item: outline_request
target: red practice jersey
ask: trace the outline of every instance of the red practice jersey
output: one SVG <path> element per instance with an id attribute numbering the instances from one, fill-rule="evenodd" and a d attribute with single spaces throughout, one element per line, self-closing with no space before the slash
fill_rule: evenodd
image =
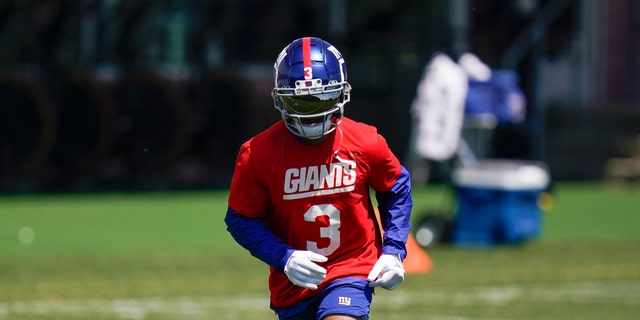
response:
<path id="1" fill-rule="evenodd" d="M 313 295 L 333 280 L 347 277 L 366 278 L 380 254 L 381 239 L 370 197 L 370 187 L 376 191 L 384 192 L 390 190 L 402 170 L 400 163 L 389 148 L 385 140 L 374 127 L 343 117 L 341 125 L 326 141 L 318 145 L 305 145 L 294 138 L 281 120 L 242 145 L 238 155 L 229 197 L 229 206 L 238 213 L 251 218 L 264 218 L 276 236 L 296 250 L 309 250 L 328 257 L 328 261 L 320 264 L 327 269 L 327 277 L 317 291 L 302 288 L 291 283 L 285 274 L 271 267 L 269 281 L 272 304 L 276 307 L 285 308 Z M 333 155 L 337 149 L 338 157 Z"/>

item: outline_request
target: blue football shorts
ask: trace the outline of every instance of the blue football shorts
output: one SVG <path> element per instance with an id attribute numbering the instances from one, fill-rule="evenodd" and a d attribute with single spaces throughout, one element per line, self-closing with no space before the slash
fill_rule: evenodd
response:
<path id="1" fill-rule="evenodd" d="M 331 283 L 315 296 L 307 300 L 302 301 L 288 308 L 274 308 L 274 309 L 280 320 L 302 320 L 315 319 L 320 320 L 330 315 L 346 315 L 351 316 L 357 319 L 365 320 L 369 320 L 370 305 L 372 300 L 373 288 L 368 287 L 368 280 L 357 278 L 347 278 L 334 281 Z"/>

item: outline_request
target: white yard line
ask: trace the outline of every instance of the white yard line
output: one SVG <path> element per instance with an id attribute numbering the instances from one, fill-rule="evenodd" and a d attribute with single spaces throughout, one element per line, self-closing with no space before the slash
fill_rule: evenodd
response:
<path id="1" fill-rule="evenodd" d="M 510 303 L 517 300 L 534 301 L 549 303 L 564 303 L 568 302 L 640 306 L 640 281 L 610 282 L 564 282 L 545 284 L 514 284 L 502 286 L 484 286 L 470 287 L 463 291 L 459 289 L 428 288 L 423 291 L 398 291 L 376 296 L 376 304 L 385 303 L 394 308 L 401 308 L 406 305 L 417 303 L 433 305 L 501 305 Z"/>
<path id="2" fill-rule="evenodd" d="M 514 284 L 502 286 L 480 286 L 464 288 L 427 288 L 423 291 L 410 291 L 399 289 L 392 292 L 379 291 L 374 300 L 373 310 L 380 309 L 384 314 L 375 313 L 380 318 L 385 318 L 385 314 L 392 309 L 394 313 L 388 317 L 399 320 L 421 319 L 424 315 L 402 313 L 405 308 L 412 305 L 427 309 L 429 306 L 504 305 L 517 301 L 532 301 L 542 303 L 575 303 L 640 306 L 640 281 L 610 282 L 567 282 L 543 284 Z M 0 302 L 0 320 L 13 318 L 15 316 L 51 316 L 56 318 L 79 317 L 86 315 L 97 315 L 115 317 L 122 319 L 139 320 L 145 319 L 149 316 L 186 319 L 240 319 L 244 315 L 260 315 L 275 319 L 272 312 L 268 310 L 268 297 L 260 295 L 228 295 L 230 296 L 209 297 L 143 298 L 114 300 L 98 299 L 22 301 Z M 443 320 L 481 320 L 481 318 L 471 318 L 452 315 L 430 315 L 430 319 Z"/>
<path id="3" fill-rule="evenodd" d="M 195 319 L 204 318 L 231 310 L 253 311 L 260 310 L 267 310 L 269 305 L 268 298 L 263 297 L 244 296 L 240 297 L 226 296 L 221 297 L 193 298 L 189 297 L 169 298 L 146 298 L 119 300 L 103 300 L 97 299 L 75 300 L 27 301 L 0 303 L 0 318 L 16 315 L 55 315 L 62 316 L 66 314 L 72 315 L 95 314 L 110 315 L 125 319 L 145 319 L 148 315 L 179 316 L 185 319 Z"/>

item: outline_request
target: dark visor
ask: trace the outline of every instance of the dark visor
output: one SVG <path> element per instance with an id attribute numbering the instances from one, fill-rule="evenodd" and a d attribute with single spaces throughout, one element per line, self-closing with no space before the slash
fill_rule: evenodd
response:
<path id="1" fill-rule="evenodd" d="M 305 114 L 321 113 L 333 109 L 340 101 L 341 93 L 339 90 L 334 92 L 328 92 L 320 94 L 312 95 L 288 96 L 280 96 L 279 98 L 284 108 L 291 113 L 304 115 Z"/>

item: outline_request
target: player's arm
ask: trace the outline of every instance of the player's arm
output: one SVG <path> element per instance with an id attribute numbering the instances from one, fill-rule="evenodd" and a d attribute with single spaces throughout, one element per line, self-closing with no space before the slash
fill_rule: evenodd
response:
<path id="1" fill-rule="evenodd" d="M 383 254 L 399 255 L 400 259 L 403 261 L 407 254 L 405 244 L 408 238 L 411 226 L 410 223 L 410 216 L 413 204 L 411 193 L 411 178 L 409 173 L 403 166 L 401 172 L 394 183 L 390 190 L 383 192 L 376 192 L 376 200 L 377 198 L 381 222 L 381 226 L 384 231 L 382 251 Z"/>
<path id="2" fill-rule="evenodd" d="M 259 167 L 252 161 L 251 150 L 252 141 L 242 145 L 239 152 L 229 194 L 229 204 L 225 219 L 227 229 L 235 240 L 254 256 L 267 264 L 277 271 L 285 273 L 293 284 L 310 289 L 317 289 L 317 285 L 321 284 L 326 275 L 326 270 L 315 262 L 325 262 L 327 258 L 316 253 L 303 250 L 296 250 L 285 243 L 278 237 L 274 233 L 264 218 L 263 211 L 267 206 L 268 196 L 265 191 L 265 186 L 261 183 Z"/>
<path id="3" fill-rule="evenodd" d="M 237 212 L 229 206 L 225 218 L 227 229 L 237 243 L 249 251 L 255 257 L 277 270 L 283 272 L 287 260 L 294 250 L 280 239 L 274 235 L 264 219 L 247 217 Z"/>
<path id="4" fill-rule="evenodd" d="M 381 287 L 389 290 L 393 290 L 403 282 L 405 273 L 402 262 L 406 256 L 406 243 L 410 230 L 410 214 L 412 206 L 410 175 L 404 167 L 400 166 L 401 172 L 393 184 L 390 190 L 383 192 L 376 192 L 376 197 L 378 201 L 382 228 L 384 230 L 383 239 L 382 254 L 369 273 L 368 278 L 370 287 Z"/>
<path id="5" fill-rule="evenodd" d="M 234 239 L 254 256 L 280 272 L 284 272 L 293 284 L 303 287 L 314 290 L 318 288 L 326 276 L 326 269 L 316 264 L 316 262 L 326 262 L 327 258 L 314 252 L 301 250 L 295 250 L 285 243 L 273 233 L 263 218 L 250 218 L 238 213 L 229 206 L 225 217 L 225 221 L 228 230 Z"/>
<path id="6" fill-rule="evenodd" d="M 268 200 L 260 178 L 260 172 L 254 162 L 254 156 L 252 151 L 253 139 L 241 145 L 236 161 L 236 165 L 230 189 L 228 209 L 224 220 L 231 235 L 237 242 L 254 256 L 279 271 L 283 271 L 284 267 L 282 260 L 286 261 L 286 256 L 292 254 L 288 252 L 291 248 L 280 239 L 276 237 L 267 224 L 262 214 Z"/>

